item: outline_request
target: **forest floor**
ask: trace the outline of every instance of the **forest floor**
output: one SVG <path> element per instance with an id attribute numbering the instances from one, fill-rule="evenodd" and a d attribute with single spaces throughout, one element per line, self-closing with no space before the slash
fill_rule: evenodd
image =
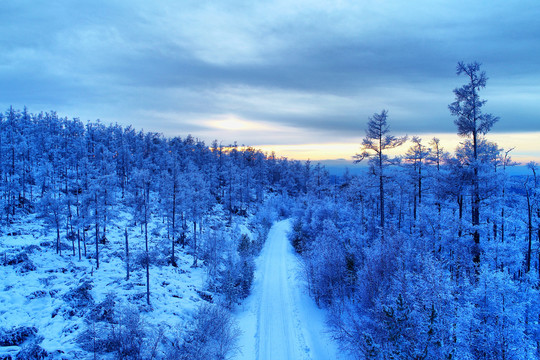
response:
<path id="1" fill-rule="evenodd" d="M 260 256 L 257 260 L 257 268 L 252 293 L 238 310 L 236 316 L 243 333 L 240 340 L 241 352 L 236 359 L 266 360 L 273 359 L 308 359 L 312 360 L 335 359 L 346 359 L 339 351 L 337 345 L 330 337 L 325 322 L 326 311 L 318 308 L 313 300 L 309 297 L 302 274 L 302 266 L 287 238 L 287 234 L 292 227 L 289 219 L 277 223 L 272 227 Z"/>

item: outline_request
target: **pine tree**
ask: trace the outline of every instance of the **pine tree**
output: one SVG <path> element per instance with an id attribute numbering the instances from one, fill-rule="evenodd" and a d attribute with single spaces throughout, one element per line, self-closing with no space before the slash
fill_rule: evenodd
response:
<path id="1" fill-rule="evenodd" d="M 199 225 L 199 232 L 202 228 L 202 221 L 204 216 L 211 206 L 211 196 L 208 183 L 196 168 L 192 167 L 191 170 L 191 174 L 189 175 L 185 200 L 186 200 L 187 212 L 188 219 L 192 221 L 193 225 L 193 251 L 194 259 L 193 266 L 196 267 L 198 259 L 197 224 Z"/>
<path id="2" fill-rule="evenodd" d="M 473 168 L 472 188 L 472 216 L 471 223 L 474 228 L 473 239 L 475 246 L 473 250 L 473 260 L 477 265 L 480 261 L 480 233 L 477 228 L 480 224 L 480 204 L 481 198 L 479 186 L 479 154 L 478 150 L 481 136 L 489 132 L 494 123 L 498 121 L 498 118 L 488 113 L 482 113 L 482 108 L 487 101 L 479 98 L 479 91 L 485 87 L 487 79 L 484 71 L 480 71 L 480 64 L 476 62 L 466 64 L 460 61 L 457 66 L 457 75 L 464 74 L 467 78 L 468 82 L 460 88 L 453 89 L 456 101 L 449 105 L 449 109 L 452 115 L 458 118 L 454 121 L 458 128 L 458 135 L 467 137 L 471 137 L 473 148 L 473 156 L 474 162 L 471 164 Z"/>
<path id="3" fill-rule="evenodd" d="M 417 219 L 417 208 L 422 202 L 422 189 L 423 191 L 422 183 L 424 178 L 423 169 L 427 159 L 429 158 L 431 151 L 421 143 L 421 139 L 414 135 L 412 139 L 413 145 L 408 150 L 405 155 L 406 161 L 411 165 L 413 174 L 412 178 L 413 180 L 413 185 L 415 192 L 413 199 L 414 199 L 413 215 L 415 222 Z"/>
<path id="4" fill-rule="evenodd" d="M 362 142 L 362 152 L 354 156 L 356 164 L 367 158 L 370 158 L 370 164 L 379 181 L 379 190 L 380 222 L 381 234 L 384 234 L 385 220 L 385 204 L 384 200 L 385 196 L 384 187 L 385 181 L 384 168 L 390 164 L 394 164 L 397 159 L 391 159 L 386 155 L 386 151 L 397 147 L 403 144 L 407 139 L 407 137 L 396 137 L 390 134 L 390 129 L 387 120 L 388 114 L 387 110 L 382 110 L 380 114 L 375 113 L 368 121 L 368 127 L 366 131 L 366 136 Z"/>

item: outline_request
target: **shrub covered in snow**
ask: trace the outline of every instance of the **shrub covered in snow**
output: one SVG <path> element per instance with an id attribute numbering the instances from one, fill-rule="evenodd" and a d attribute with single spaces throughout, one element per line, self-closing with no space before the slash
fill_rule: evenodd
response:
<path id="1" fill-rule="evenodd" d="M 126 307 L 115 310 L 114 322 L 110 325 L 107 337 L 107 350 L 114 352 L 117 359 L 142 359 L 141 355 L 145 345 L 146 331 L 144 324 L 137 309 L 132 307 Z"/>
<path id="2" fill-rule="evenodd" d="M 6 265 L 14 265 L 22 263 L 28 261 L 30 261 L 27 253 L 23 251 L 13 256 L 10 256 L 6 262 Z"/>
<path id="3" fill-rule="evenodd" d="M 147 344 L 155 344 L 157 340 L 148 335 L 149 331 L 146 325 L 141 318 L 139 310 L 135 307 L 127 306 L 116 306 L 113 295 L 108 295 L 106 299 L 92 309 L 87 317 L 87 327 L 77 338 L 82 349 L 95 354 L 111 354 L 117 359 L 143 359 L 147 358 L 145 353 L 151 353 L 154 347 Z"/>
<path id="4" fill-rule="evenodd" d="M 0 346 L 16 346 L 20 345 L 24 342 L 30 337 L 34 336 L 37 332 L 37 328 L 33 327 L 23 326 L 18 326 L 20 327 L 15 327 L 11 329 L 5 330 L 0 330 Z"/>
<path id="5" fill-rule="evenodd" d="M 90 292 L 93 286 L 91 281 L 85 280 L 77 287 L 72 289 L 66 293 L 63 297 L 64 300 L 69 303 L 73 306 L 77 308 L 86 307 L 94 304 L 94 300 Z"/>
<path id="6" fill-rule="evenodd" d="M 37 290 L 28 295 L 28 299 L 32 300 L 30 299 L 42 298 L 48 295 L 48 294 L 49 293 L 44 290 Z"/>
<path id="7" fill-rule="evenodd" d="M 42 340 L 42 338 L 37 338 L 32 341 L 22 347 L 20 352 L 16 356 L 15 360 L 39 360 L 46 359 L 49 355 L 39 344 Z"/>
<path id="8" fill-rule="evenodd" d="M 16 268 L 19 273 L 25 273 L 36 270 L 36 266 L 29 257 L 27 254 L 33 252 L 32 248 L 30 251 L 24 250 L 14 255 L 8 256 L 5 252 L 3 262 L 5 266 L 16 266 Z"/>
<path id="9" fill-rule="evenodd" d="M 86 318 L 90 321 L 105 321 L 111 323 L 114 321 L 114 308 L 116 303 L 115 298 L 113 294 L 107 294 L 105 300 L 98 304 L 93 307 L 89 312 Z"/>
<path id="10" fill-rule="evenodd" d="M 238 339 L 240 335 L 240 331 L 228 310 L 217 305 L 204 304 L 198 308 L 195 318 L 188 325 L 188 329 L 183 337 L 183 341 L 176 340 L 172 341 L 167 353 L 167 360 L 196 360 L 219 359 L 227 359 L 235 355 L 239 351 L 238 344 Z"/>

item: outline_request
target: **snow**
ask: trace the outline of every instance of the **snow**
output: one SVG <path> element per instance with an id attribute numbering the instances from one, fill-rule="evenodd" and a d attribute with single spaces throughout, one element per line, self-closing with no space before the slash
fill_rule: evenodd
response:
<path id="1" fill-rule="evenodd" d="M 92 285 L 90 293 L 96 305 L 112 293 L 118 306 L 136 306 L 141 312 L 141 316 L 146 324 L 163 328 L 168 336 L 182 329 L 202 301 L 197 291 L 203 290 L 206 276 L 204 268 L 191 268 L 193 257 L 179 249 L 177 255 L 178 268 L 165 265 L 152 265 L 150 269 L 151 306 L 146 305 L 145 297 L 146 283 L 144 268 L 133 265 L 130 280 L 125 281 L 124 246 L 124 228 L 128 226 L 130 234 L 130 251 L 134 257 L 144 249 L 144 237 L 137 228 L 129 227 L 128 214 L 120 213 L 108 229 L 108 243 L 100 246 L 100 269 L 95 269 L 94 246 L 88 243 L 88 258 L 79 259 L 67 248 L 60 257 L 54 249 L 55 234 L 42 231 L 42 223 L 36 216 L 12 225 L 13 235 L 0 237 L 0 255 L 9 259 L 24 251 L 37 269 L 23 272 L 20 264 L 0 267 L 0 328 L 8 329 L 18 326 L 35 326 L 43 340 L 40 344 L 49 353 L 59 352 L 66 358 L 86 359 L 93 356 L 79 348 L 77 338 L 88 325 L 85 317 L 92 305 L 78 309 L 66 299 L 66 294 L 88 280 Z M 301 265 L 286 237 L 292 223 L 287 220 L 274 224 L 259 258 L 252 293 L 237 310 L 235 315 L 243 332 L 240 342 L 242 353 L 235 359 L 344 359 L 339 353 L 337 346 L 326 332 L 325 311 L 318 308 L 308 294 L 301 273 Z M 150 248 L 162 251 L 170 244 L 163 242 L 163 234 L 151 237 Z M 19 346 L 0 348 L 0 355 L 15 354 L 20 350 Z M 239 224 L 237 230 L 251 235 L 245 224 Z M 27 250 L 29 245 L 35 245 L 34 250 Z"/>
<path id="2" fill-rule="evenodd" d="M 301 275 L 301 264 L 286 236 L 291 228 L 291 220 L 284 220 L 274 224 L 270 231 L 266 242 L 260 256 L 257 260 L 257 267 L 252 294 L 248 297 L 236 315 L 239 325 L 243 332 L 240 342 L 242 353 L 237 356 L 236 360 L 247 359 L 256 359 L 260 360 L 275 359 L 299 359 L 312 360 L 335 359 L 346 359 L 339 351 L 337 345 L 326 332 L 325 311 L 318 308 L 306 291 L 306 287 Z"/>
<path id="3" fill-rule="evenodd" d="M 94 244 L 88 243 L 88 258 L 78 259 L 78 254 L 73 257 L 71 248 L 64 250 L 62 256 L 55 253 L 55 233 L 43 233 L 41 221 L 35 216 L 12 225 L 13 236 L 0 236 L 0 265 L 4 263 L 4 257 L 9 259 L 31 245 L 36 245 L 40 248 L 28 253 L 29 258 L 37 269 L 22 273 L 20 264 L 0 267 L 0 328 L 9 329 L 18 326 L 35 326 L 38 330 L 38 335 L 44 338 L 40 345 L 50 353 L 59 351 L 69 358 L 93 358 L 77 344 L 77 337 L 87 326 L 84 317 L 92 306 L 78 309 L 65 298 L 66 293 L 88 280 L 93 286 L 90 292 L 95 304 L 102 302 L 108 294 L 113 294 L 118 306 L 137 307 L 141 312 L 141 316 L 146 324 L 164 328 L 166 334 L 173 334 L 192 318 L 192 314 L 203 301 L 196 291 L 203 290 L 206 276 L 203 268 L 190 268 L 194 258 L 181 250 L 177 250 L 178 268 L 167 265 L 151 265 L 150 273 L 151 306 L 146 305 L 146 278 L 144 267 L 132 265 L 130 280 L 125 280 L 125 263 L 121 257 L 124 253 L 124 228 L 129 225 L 128 216 L 124 212 L 108 230 L 109 243 L 100 246 L 100 269 L 95 269 Z M 144 236 L 135 228 L 130 228 L 130 252 L 134 255 L 144 250 Z M 150 243 L 151 250 L 168 246 L 161 236 L 153 236 Z M 7 354 L 14 356 L 21 348 L 17 346 L 0 348 L 0 357 Z M 72 309 L 77 311 L 73 316 L 68 312 Z"/>

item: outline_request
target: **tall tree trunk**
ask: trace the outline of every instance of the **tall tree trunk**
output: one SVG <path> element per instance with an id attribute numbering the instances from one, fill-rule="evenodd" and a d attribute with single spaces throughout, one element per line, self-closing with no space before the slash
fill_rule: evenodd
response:
<path id="1" fill-rule="evenodd" d="M 187 228 L 186 219 L 183 211 L 181 211 L 181 227 L 182 225 L 181 239 L 182 249 L 185 249 L 186 232 Z"/>
<path id="2" fill-rule="evenodd" d="M 78 228 L 77 233 L 78 248 L 79 262 L 81 259 L 81 252 L 80 235 L 80 231 Z"/>
<path id="3" fill-rule="evenodd" d="M 379 186 L 380 206 L 380 220 L 381 236 L 385 235 L 384 234 L 385 215 L 384 202 L 384 184 L 382 172 L 382 165 L 380 169 L 381 173 L 379 177 Z"/>
<path id="4" fill-rule="evenodd" d="M 69 233 L 72 241 L 72 248 L 73 256 L 77 255 L 76 254 L 75 245 L 75 236 L 73 231 L 72 231 Z"/>
<path id="5" fill-rule="evenodd" d="M 528 214 L 528 247 L 526 261 L 526 270 L 527 274 L 529 272 L 531 268 L 532 252 L 532 242 L 533 232 L 532 215 L 533 211 L 532 206 L 530 199 L 530 194 L 527 188 L 526 191 L 527 206 Z"/>
<path id="6" fill-rule="evenodd" d="M 79 186 L 80 188 L 79 181 L 79 162 L 77 159 L 76 164 L 76 182 L 75 180 L 76 186 L 75 196 L 76 210 L 76 214 L 77 218 L 80 216 L 79 211 L 79 205 L 80 207 L 79 200 L 79 190 L 80 192 Z"/>
<path id="7" fill-rule="evenodd" d="M 539 245 L 540 248 L 540 208 L 537 208 L 537 220 L 538 218 L 537 227 L 537 237 Z M 538 253 L 538 263 L 537 267 L 539 278 L 540 276 L 540 250 Z M 539 318 L 540 320 L 540 316 L 539 314 Z M 539 350 L 540 352 L 540 347 Z"/>
<path id="8" fill-rule="evenodd" d="M 461 223 L 463 215 L 463 195 L 458 195 L 457 198 L 458 206 L 459 220 L 458 237 L 462 237 L 462 228 Z"/>
<path id="9" fill-rule="evenodd" d="M 417 199 L 418 199 L 416 189 L 417 187 L 415 183 L 414 188 L 415 188 L 414 190 L 413 207 L 413 218 L 415 223 L 416 223 L 417 217 Z"/>
<path id="10" fill-rule="evenodd" d="M 479 245 L 480 241 L 480 235 L 478 229 L 480 222 L 480 203 L 478 171 L 478 150 L 477 115 L 476 92 L 475 88 L 473 85 L 472 90 L 473 97 L 472 116 L 474 124 L 472 133 L 473 141 L 474 168 L 473 187 L 472 212 L 472 225 L 474 228 L 473 239 L 474 243 L 473 248 L 473 261 L 476 265 L 480 263 L 480 249 Z M 472 77 L 471 82 L 472 84 Z"/>
<path id="11" fill-rule="evenodd" d="M 419 204 L 421 204 L 422 200 L 422 172 L 421 161 L 420 164 L 419 169 L 418 186 L 418 190 Z"/>
<path id="12" fill-rule="evenodd" d="M 472 253 L 473 251 L 473 261 L 476 265 L 480 263 L 480 234 L 478 228 L 480 224 L 480 208 L 479 210 L 480 205 L 479 186 L 477 177 L 478 175 L 478 171 L 475 167 L 475 181 L 473 186 L 474 188 L 473 198 L 472 205 L 472 224 L 474 228 L 473 238 L 474 242 L 473 248 Z"/>
<path id="13" fill-rule="evenodd" d="M 176 187 L 177 187 L 176 183 L 176 179 L 173 178 L 173 190 L 172 217 L 172 245 L 171 264 L 174 268 L 175 267 L 177 266 L 175 257 L 175 253 L 176 231 Z M 176 177 L 176 172 L 172 175 Z"/>
<path id="14" fill-rule="evenodd" d="M 194 258 L 194 261 L 192 267 L 197 267 L 198 258 L 197 253 L 197 233 L 196 229 L 197 227 L 197 223 L 195 220 L 193 223 L 194 242 L 194 250 L 193 248 L 194 254 L 193 253 Z"/>
<path id="15" fill-rule="evenodd" d="M 125 229 L 125 238 L 126 256 L 126 281 L 129 280 L 130 276 L 130 260 L 129 249 L 128 232 L 126 227 Z"/>
<path id="16" fill-rule="evenodd" d="M 58 217 L 58 213 L 56 216 L 56 231 L 57 235 L 56 242 L 56 248 L 57 252 L 61 257 L 62 253 L 61 255 L 60 237 L 60 226 Z"/>
<path id="17" fill-rule="evenodd" d="M 149 267 L 150 261 L 149 256 L 148 235 L 148 203 L 146 200 L 144 208 L 144 222 L 145 240 L 146 262 L 146 275 L 147 285 L 146 283 L 147 291 L 147 304 L 150 305 L 150 282 L 149 275 L 150 277 Z"/>
<path id="18" fill-rule="evenodd" d="M 84 255 L 86 259 L 87 256 L 87 250 L 86 235 L 86 231 L 87 230 L 83 229 L 83 239 L 84 251 Z"/>
<path id="19" fill-rule="evenodd" d="M 99 269 L 99 222 L 98 205 L 97 192 L 95 195 L 95 203 L 96 207 L 95 212 L 95 238 L 96 258 L 96 270 Z"/>
<path id="20" fill-rule="evenodd" d="M 106 187 L 105 186 L 104 193 L 105 191 L 104 198 L 103 218 L 103 231 L 102 237 L 105 238 L 106 238 L 107 230 L 107 225 L 108 211 L 107 213 L 108 203 L 107 199 L 108 197 L 108 191 Z"/>

